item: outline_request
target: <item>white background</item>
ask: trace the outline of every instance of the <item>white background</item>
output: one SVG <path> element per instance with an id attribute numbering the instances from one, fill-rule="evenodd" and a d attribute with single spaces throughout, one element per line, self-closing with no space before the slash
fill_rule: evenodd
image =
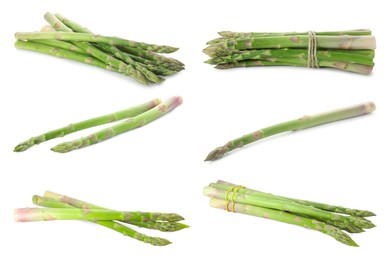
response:
<path id="1" fill-rule="evenodd" d="M 35 259 L 125 259 L 158 257 L 162 259 L 205 258 L 237 259 L 242 257 L 320 259 L 338 258 L 359 259 L 377 258 L 388 259 L 389 216 L 388 197 L 389 106 L 388 49 L 390 45 L 388 13 L 383 1 L 207 1 L 114 1 L 30 1 L 2 1 L 0 8 L 0 107 L 1 118 L 0 153 L 0 223 L 1 259 L 22 259 L 29 256 Z M 376 66 L 371 77 L 328 69 L 283 68 L 272 67 L 219 71 L 202 62 L 208 58 L 201 52 L 207 41 L 216 37 L 220 30 L 245 31 L 273 31 L 340 30 L 370 28 L 377 38 Z M 186 63 L 186 70 L 166 80 L 163 84 L 147 87 L 121 75 L 78 63 L 31 52 L 16 50 L 13 46 L 15 32 L 39 30 L 45 23 L 43 16 L 46 11 L 59 12 L 99 33 L 159 44 L 179 46 L 180 50 L 172 56 Z M 372 218 L 378 227 L 365 233 L 351 235 L 361 248 L 348 247 L 321 233 L 286 224 L 210 208 L 206 197 L 202 196 L 202 187 L 220 179 L 276 194 L 372 210 L 379 216 Z M 143 230 L 147 234 L 164 237 L 174 243 L 165 247 L 154 247 L 92 224 L 74 221 L 57 221 L 41 223 L 14 223 L 13 208 L 33 206 L 31 199 L 32 194 L 42 194 L 46 190 L 51 190 L 115 209 L 173 212 L 183 215 L 191 228 L 175 233 L 162 233 Z M 48 149 L 61 142 L 84 136 L 99 128 L 86 130 L 63 138 L 46 142 L 23 153 L 12 153 L 13 147 L 27 138 L 70 123 L 122 109 L 158 97 L 164 99 L 181 94 L 184 104 L 168 115 L 146 126 L 93 146 L 66 154 L 57 154 Z M 378 110 L 371 115 L 271 138 L 261 141 L 213 163 L 202 162 L 209 151 L 231 139 L 271 124 L 366 101 L 375 101 Z"/>

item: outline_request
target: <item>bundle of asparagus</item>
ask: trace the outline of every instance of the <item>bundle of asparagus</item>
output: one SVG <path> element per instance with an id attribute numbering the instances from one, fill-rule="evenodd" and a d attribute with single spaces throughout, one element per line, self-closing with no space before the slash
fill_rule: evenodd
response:
<path id="1" fill-rule="evenodd" d="M 374 65 L 373 59 L 375 55 L 376 41 L 370 30 L 353 30 L 349 31 L 322 32 L 282 33 L 273 33 L 257 32 L 245 33 L 225 31 L 219 33 L 222 37 L 212 40 L 207 43 L 209 46 L 204 49 L 203 52 L 211 57 L 206 63 L 215 65 L 219 69 L 226 69 L 238 67 L 271 66 L 289 66 L 312 67 L 329 67 L 358 73 L 367 75 L 371 73 Z"/>
<path id="2" fill-rule="evenodd" d="M 133 129 L 143 126 L 155 120 L 168 113 L 177 107 L 182 104 L 182 98 L 178 96 L 177 97 L 173 97 L 163 102 L 159 99 L 155 99 L 140 105 L 110 114 L 90 119 L 66 126 L 31 138 L 17 145 L 14 149 L 15 152 L 22 152 L 35 145 L 55 138 L 64 136 L 81 130 L 127 118 L 128 119 L 116 125 L 104 129 L 85 137 L 71 141 L 62 143 L 50 149 L 56 152 L 63 153 L 76 149 L 82 148 L 99 142 Z"/>
<path id="3" fill-rule="evenodd" d="M 43 197 L 36 195 L 33 196 L 33 204 L 47 208 L 25 208 L 15 209 L 14 213 L 15 221 L 19 222 L 36 221 L 63 220 L 86 220 L 108 228 L 143 242 L 158 246 L 163 246 L 172 243 L 164 238 L 152 237 L 140 233 L 128 226 L 131 225 L 143 228 L 153 229 L 165 232 L 173 232 L 190 227 L 178 221 L 185 220 L 182 216 L 172 213 L 133 212 L 125 211 L 117 211 L 111 210 L 89 203 L 73 198 L 47 191 Z"/>
<path id="4" fill-rule="evenodd" d="M 345 244 L 351 246 L 359 246 L 344 231 L 351 233 L 359 233 L 376 226 L 365 217 L 375 216 L 375 214 L 369 211 L 348 208 L 309 201 L 296 199 L 274 195 L 247 188 L 223 181 L 217 181 L 217 183 L 212 183 L 203 189 L 203 194 L 210 197 L 210 206 L 232 212 L 236 212 L 279 221 L 300 226 L 318 231 L 328 235 Z"/>
<path id="5" fill-rule="evenodd" d="M 312 127 L 336 121 L 372 113 L 376 108 L 375 104 L 371 102 L 361 104 L 310 116 L 306 115 L 298 119 L 288 121 L 258 130 L 235 139 L 228 142 L 224 145 L 216 148 L 209 153 L 205 160 L 206 161 L 212 161 L 220 159 L 227 153 L 238 148 L 240 148 L 264 138 L 270 137 L 270 136 L 290 131 L 295 131 Z"/>
<path id="6" fill-rule="evenodd" d="M 46 13 L 44 17 L 51 26 L 45 26 L 41 32 L 21 32 L 14 34 L 17 40 L 15 44 L 15 48 L 28 50 L 77 61 L 103 68 L 109 70 L 118 72 L 126 76 L 130 76 L 139 82 L 146 85 L 150 82 L 153 83 L 161 83 L 164 79 L 160 76 L 168 76 L 176 73 L 184 69 L 184 64 L 177 60 L 163 56 L 157 53 L 170 53 L 175 52 L 178 48 L 167 46 L 150 44 L 142 42 L 138 42 L 115 37 L 102 36 L 93 34 L 91 31 L 71 20 L 66 18 L 60 14 L 56 14 Z"/>

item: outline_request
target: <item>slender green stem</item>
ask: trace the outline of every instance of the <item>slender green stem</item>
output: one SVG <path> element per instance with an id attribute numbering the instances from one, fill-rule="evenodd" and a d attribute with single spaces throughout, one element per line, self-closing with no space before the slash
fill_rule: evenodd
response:
<path id="1" fill-rule="evenodd" d="M 96 221 L 90 221 L 97 224 L 108 228 L 130 237 L 146 243 L 149 243 L 156 246 L 162 246 L 170 244 L 171 242 L 163 238 L 155 237 L 151 237 L 144 234 L 138 232 L 128 227 L 116 222 L 109 220 L 100 220 Z M 39 206 L 54 208 L 74 208 L 74 207 L 66 203 L 61 202 L 57 200 L 42 197 L 35 195 L 33 197 L 33 203 Z"/>
<path id="2" fill-rule="evenodd" d="M 68 125 L 31 138 L 17 145 L 14 149 L 15 152 L 19 152 L 24 151 L 31 147 L 35 145 L 58 137 L 62 137 L 72 133 L 92 127 L 112 122 L 139 115 L 151 109 L 161 103 L 161 99 L 155 99 L 139 105 L 109 114 Z"/>
<path id="3" fill-rule="evenodd" d="M 307 67 L 307 60 L 300 58 L 280 58 L 277 60 L 245 60 L 231 63 L 221 64 L 218 65 L 214 68 L 221 69 L 226 69 L 244 67 L 281 66 L 288 66 L 303 67 Z M 327 67 L 347 71 L 361 74 L 368 75 L 372 72 L 373 66 L 369 66 L 360 64 L 341 62 L 336 62 L 323 60 L 318 62 L 320 67 Z"/>
<path id="4" fill-rule="evenodd" d="M 60 144 L 52 148 L 53 151 L 63 153 L 68 152 L 72 150 L 77 149 L 91 145 L 136 128 L 141 127 L 153 121 L 166 114 L 174 109 L 182 103 L 182 97 L 172 97 L 166 101 L 147 111 L 111 127 L 101 130 L 86 137 L 82 137 L 82 138 Z"/>
<path id="5" fill-rule="evenodd" d="M 22 208 L 18 209 L 15 209 L 14 213 L 15 221 L 20 222 L 40 221 L 63 220 L 86 220 L 91 221 L 106 220 L 104 221 L 113 220 L 125 222 L 128 221 L 150 221 L 148 220 L 175 222 L 183 220 L 183 218 L 179 215 L 174 213 L 142 212 L 123 211 L 105 210 L 90 209 L 64 208 Z"/>
<path id="6" fill-rule="evenodd" d="M 213 58 L 205 62 L 211 64 L 223 64 L 246 60 L 261 60 L 261 59 L 273 61 L 279 61 L 280 58 L 298 58 L 303 59 L 305 65 L 307 66 L 308 51 L 305 49 L 292 49 L 287 48 L 283 49 L 266 49 L 246 51 L 226 56 Z M 373 60 L 375 52 L 372 50 L 363 51 L 359 50 L 356 51 L 352 50 L 347 51 L 343 50 L 323 50 L 317 51 L 317 56 L 319 61 L 329 61 L 338 62 L 357 63 L 372 66 L 374 65 Z"/>
<path id="7" fill-rule="evenodd" d="M 252 37 L 258 37 L 279 36 L 290 36 L 303 35 L 307 35 L 307 32 L 247 32 L 243 32 L 222 31 L 218 33 L 223 37 L 231 38 Z M 371 30 L 367 29 L 357 29 L 357 30 L 335 31 L 316 32 L 315 31 L 316 35 L 339 36 L 345 35 L 356 36 L 371 35 Z"/>
<path id="8" fill-rule="evenodd" d="M 83 54 L 54 47 L 44 44 L 38 43 L 31 41 L 19 41 L 19 40 L 15 42 L 14 46 L 18 49 L 28 50 L 45 54 L 61 58 L 64 58 L 88 64 L 108 70 L 113 71 L 119 72 L 117 68 L 111 66 L 95 58 L 88 55 Z"/>
<path id="9" fill-rule="evenodd" d="M 241 38 L 233 39 L 208 46 L 204 49 L 204 53 L 210 56 L 227 56 L 230 50 L 266 49 L 273 48 L 277 49 L 284 48 L 303 48 L 307 49 L 309 44 L 309 35 L 300 35 L 298 36 L 281 36 L 259 37 Z M 376 44 L 375 37 L 371 36 L 316 36 L 317 48 L 332 49 L 376 49 Z"/>
<path id="10" fill-rule="evenodd" d="M 324 223 L 320 221 L 303 217 L 300 217 L 290 213 L 278 210 L 271 209 L 255 206 L 247 205 L 239 203 L 235 203 L 233 211 L 233 204 L 229 204 L 228 207 L 229 211 L 265 218 L 296 225 L 299 226 L 319 231 L 330 236 L 334 238 L 338 241 L 347 245 L 352 246 L 358 246 L 348 235 L 338 228 Z M 214 198 L 210 198 L 210 206 L 216 208 L 226 210 L 226 202 L 223 200 Z"/>
<path id="11" fill-rule="evenodd" d="M 222 158 L 227 153 L 264 138 L 285 132 L 292 131 L 296 131 L 332 122 L 346 119 L 371 113 L 375 110 L 375 104 L 371 102 L 361 104 L 357 105 L 310 116 L 304 116 L 298 119 L 285 122 L 261 129 L 228 142 L 224 145 L 217 148 L 210 152 L 205 161 L 213 161 Z"/>
<path id="12" fill-rule="evenodd" d="M 38 40 L 42 39 L 51 40 L 57 40 L 77 42 L 89 42 L 104 43 L 112 45 L 119 45 L 126 46 L 143 49 L 159 53 L 170 53 L 174 52 L 178 50 L 178 48 L 169 46 L 149 44 L 146 43 L 133 41 L 116 37 L 103 36 L 84 33 L 62 32 L 19 32 L 15 34 L 15 38 L 21 40 Z M 57 29 L 54 25 L 53 27 Z"/>

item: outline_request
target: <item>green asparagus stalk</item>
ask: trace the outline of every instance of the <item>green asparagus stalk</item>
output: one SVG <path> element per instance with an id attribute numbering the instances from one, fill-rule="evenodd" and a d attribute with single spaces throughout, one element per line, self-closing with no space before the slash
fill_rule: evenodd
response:
<path id="1" fill-rule="evenodd" d="M 109 210 L 106 208 L 102 207 L 83 201 L 74 198 L 59 194 L 50 191 L 46 191 L 43 197 L 49 201 L 57 201 L 61 203 L 64 203 L 73 207 L 85 210 L 87 211 L 91 209 L 104 210 Z M 134 225 L 141 227 L 158 230 L 166 232 L 172 232 L 180 230 L 188 227 L 190 227 L 184 224 L 175 222 L 166 222 L 144 221 L 143 222 L 137 221 L 123 221 L 126 223 Z M 56 207 L 52 205 L 48 205 L 48 207 Z"/>
<path id="2" fill-rule="evenodd" d="M 223 37 L 231 38 L 252 37 L 257 37 L 278 36 L 289 36 L 304 35 L 308 33 L 306 32 L 287 32 L 283 33 L 275 32 L 242 32 L 222 31 L 218 33 L 218 34 Z M 356 36 L 371 35 L 371 30 L 367 29 L 358 29 L 356 30 L 336 31 L 316 32 L 316 35 L 331 36 L 341 36 L 343 35 Z"/>
<path id="3" fill-rule="evenodd" d="M 122 234 L 138 240 L 147 243 L 157 246 L 164 246 L 170 244 L 171 242 L 163 238 L 155 237 L 151 237 L 144 234 L 138 232 L 128 227 L 116 222 L 109 220 L 103 221 L 103 220 L 93 221 L 93 223 L 100 225 L 121 233 Z M 45 198 L 35 195 L 33 197 L 33 203 L 39 206 L 54 208 L 75 208 L 68 204 L 52 199 Z M 142 221 L 138 223 L 143 223 Z"/>
<path id="4" fill-rule="evenodd" d="M 376 226 L 369 221 L 365 219 L 360 217 L 346 216 L 325 211 L 309 206 L 302 205 L 294 202 L 289 202 L 285 200 L 271 199 L 258 196 L 234 192 L 227 200 L 243 204 L 290 212 L 290 213 L 294 213 L 303 214 L 311 218 L 318 219 L 328 219 L 332 221 L 337 221 L 346 224 L 351 224 L 359 228 L 371 228 Z M 228 191 L 208 186 L 203 189 L 203 194 L 209 197 L 219 199 L 225 199 Z"/>
<path id="5" fill-rule="evenodd" d="M 147 81 L 143 74 L 133 68 L 133 66 L 125 64 L 125 63 L 111 56 L 95 47 L 87 42 L 82 42 L 72 41 L 72 43 L 90 55 L 119 70 L 118 72 L 132 77 L 141 83 L 147 85 Z M 44 16 L 45 20 L 55 29 L 64 33 L 73 34 L 73 31 L 64 24 L 54 15 L 48 12 Z M 59 32 L 40 32 L 45 34 L 47 33 L 52 34 L 61 33 Z M 60 39 L 42 39 L 45 40 L 62 40 Z M 15 37 L 16 37 L 17 33 L 16 32 Z"/>
<path id="6" fill-rule="evenodd" d="M 61 58 L 65 58 L 76 61 L 88 64 L 105 69 L 118 72 L 123 74 L 123 72 L 120 72 L 118 69 L 88 55 L 83 54 L 54 47 L 50 46 L 45 43 L 45 44 L 38 43 L 33 41 L 16 41 L 14 45 L 17 49 L 21 49 L 26 50 L 33 51 Z"/>
<path id="7" fill-rule="evenodd" d="M 75 132 L 88 128 L 104 124 L 139 115 L 155 107 L 161 103 L 161 99 L 155 99 L 148 102 L 142 104 L 109 114 L 102 116 L 75 123 L 37 136 L 31 138 L 17 145 L 14 149 L 15 152 L 19 152 L 24 151 L 33 146 L 41 143 L 58 137 L 62 137 Z M 27 42 L 19 42 L 23 45 L 26 44 L 31 45 Z"/>
<path id="8" fill-rule="evenodd" d="M 338 241 L 347 245 L 352 246 L 358 247 L 358 245 L 345 233 L 340 229 L 317 220 L 304 217 L 300 217 L 290 213 L 278 210 L 242 204 L 240 203 L 234 203 L 234 212 L 265 218 L 287 223 L 296 225 L 315 230 L 319 231 L 332 237 Z M 223 200 L 214 198 L 210 198 L 210 206 L 216 208 L 226 210 L 226 202 Z M 228 205 L 230 211 L 233 211 L 233 203 Z"/>
<path id="9" fill-rule="evenodd" d="M 210 152 L 204 161 L 213 161 L 222 158 L 227 153 L 264 138 L 285 132 L 291 131 L 295 131 L 312 127 L 340 120 L 346 119 L 371 113 L 376 109 L 375 104 L 371 102 L 367 102 L 362 104 L 327 112 L 310 116 L 304 116 L 298 119 L 289 121 L 261 129 L 228 142 L 224 145 L 217 148 Z"/>
<path id="10" fill-rule="evenodd" d="M 213 58 L 205 62 L 211 64 L 223 64 L 246 60 L 258 60 L 270 58 L 277 62 L 279 58 L 298 58 L 303 59 L 305 65 L 307 65 L 307 61 L 308 55 L 307 50 L 301 49 L 292 49 L 287 48 L 283 49 L 271 49 L 251 50 L 225 56 Z M 373 60 L 375 53 L 373 50 L 344 51 L 344 50 L 330 50 L 323 50 L 317 51 L 317 56 L 319 61 L 325 60 L 328 61 L 338 62 L 357 63 L 372 66 L 374 65 Z"/>
<path id="11" fill-rule="evenodd" d="M 290 59 L 284 58 L 284 59 L 280 58 L 277 60 L 245 60 L 231 63 L 221 64 L 218 65 L 214 68 L 221 69 L 227 69 L 241 67 L 248 67 L 269 66 L 288 66 L 303 67 L 307 67 L 307 61 L 303 59 L 295 58 L 288 58 Z M 373 66 L 369 66 L 360 64 L 340 62 L 327 61 L 323 60 L 318 62 L 320 67 L 326 67 L 338 69 L 346 71 L 353 72 L 365 75 L 368 75 L 372 72 Z"/>
<path id="12" fill-rule="evenodd" d="M 208 46 L 204 49 L 204 53 L 212 57 L 217 56 L 226 56 L 230 50 L 266 49 L 270 48 L 274 48 L 278 49 L 283 48 L 303 48 L 307 49 L 309 44 L 309 35 L 298 35 L 296 36 L 280 36 L 258 37 L 231 39 L 225 42 L 222 42 Z M 316 36 L 317 44 L 317 48 L 334 49 L 375 49 L 376 47 L 375 37 L 371 36 L 323 36 L 319 35 Z M 21 37 L 30 37 L 35 38 L 32 36 L 22 34 Z M 39 38 L 39 35 L 34 37 Z"/>
<path id="13" fill-rule="evenodd" d="M 19 40 L 38 40 L 42 39 L 51 40 L 57 40 L 77 42 L 89 42 L 104 43 L 112 45 L 119 45 L 133 47 L 155 52 L 160 53 L 170 53 L 174 52 L 178 50 L 178 48 L 169 46 L 149 44 L 146 43 L 133 41 L 115 37 L 104 36 L 87 34 L 86 33 L 54 32 L 19 32 L 15 34 L 15 38 Z"/>
<path id="14" fill-rule="evenodd" d="M 107 220 L 113 220 L 125 222 L 128 221 L 142 221 L 142 222 L 151 220 L 158 221 L 162 221 L 175 222 L 183 220 L 183 217 L 174 213 L 162 213 L 122 211 L 104 210 L 87 209 L 67 208 L 21 208 L 15 209 L 14 213 L 15 221 L 20 222 L 40 221 L 61 220 L 86 220 L 90 221 Z"/>
<path id="15" fill-rule="evenodd" d="M 98 46 L 107 53 L 112 53 L 115 57 L 132 66 L 137 70 L 141 72 L 148 80 L 154 83 L 161 83 L 164 79 L 158 76 L 144 67 L 139 64 L 139 63 L 134 61 L 130 56 L 125 53 L 121 52 L 118 48 L 113 45 L 101 43 Z M 64 17 L 60 14 L 56 13 L 55 16 L 58 19 L 73 32 L 92 34 L 92 31 L 82 26 L 71 20 Z"/>
<path id="16" fill-rule="evenodd" d="M 141 127 L 162 116 L 166 114 L 174 109 L 182 103 L 182 97 L 172 97 L 166 101 L 147 111 L 111 127 L 101 130 L 86 137 L 71 141 L 60 144 L 52 148 L 53 151 L 63 153 L 67 152 L 94 144 L 125 132 L 136 128 Z"/>
<path id="17" fill-rule="evenodd" d="M 295 202 L 299 204 L 313 207 L 327 211 L 332 212 L 338 213 L 345 214 L 358 217 L 367 217 L 376 216 L 373 212 L 365 210 L 347 208 L 340 206 L 338 206 L 327 204 L 304 200 L 287 197 L 280 196 L 255 190 L 248 188 L 242 188 L 237 191 L 237 193 L 241 193 L 250 195 L 261 196 L 265 198 L 283 200 L 293 202 Z M 209 186 L 227 191 L 228 190 L 233 188 L 238 186 L 237 185 L 226 181 L 218 180 L 217 183 L 211 183 Z"/>

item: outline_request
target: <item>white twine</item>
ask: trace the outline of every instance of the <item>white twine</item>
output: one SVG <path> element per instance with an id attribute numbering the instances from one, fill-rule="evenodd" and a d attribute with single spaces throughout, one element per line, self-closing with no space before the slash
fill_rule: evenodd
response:
<path id="1" fill-rule="evenodd" d="M 319 68 L 317 54 L 317 42 L 316 33 L 313 31 L 308 31 L 308 52 L 307 63 L 307 67 L 314 68 Z"/>

